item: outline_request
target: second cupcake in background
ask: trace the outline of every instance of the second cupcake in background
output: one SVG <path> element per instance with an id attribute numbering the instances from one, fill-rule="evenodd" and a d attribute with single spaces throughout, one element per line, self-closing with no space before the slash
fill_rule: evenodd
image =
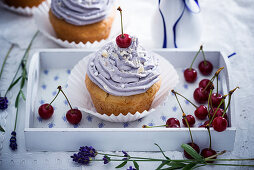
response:
<path id="1" fill-rule="evenodd" d="M 17 8 L 20 7 L 24 8 L 27 7 L 33 8 L 31 7 L 36 7 L 42 3 L 42 2 L 46 0 L 5 0 L 6 4 L 10 5 L 8 6 L 13 6 Z"/>
<path id="2" fill-rule="evenodd" d="M 114 12 L 113 8 L 114 0 L 52 0 L 51 4 L 51 8 L 49 11 L 49 18 L 52 25 L 58 38 L 69 41 L 70 42 L 74 41 L 76 43 L 82 42 L 84 43 L 98 41 L 108 38 L 114 18 Z"/>

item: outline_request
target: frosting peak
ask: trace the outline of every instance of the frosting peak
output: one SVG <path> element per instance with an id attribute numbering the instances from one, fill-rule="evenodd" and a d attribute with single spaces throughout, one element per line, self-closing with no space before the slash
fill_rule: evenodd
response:
<path id="1" fill-rule="evenodd" d="M 143 93 L 148 90 L 151 86 L 159 80 L 158 60 L 153 53 L 148 52 L 142 47 L 138 43 L 138 39 L 132 36 L 132 44 L 127 48 L 119 48 L 115 42 L 111 42 L 102 47 L 100 50 L 95 53 L 95 56 L 90 59 L 87 73 L 90 79 L 97 85 L 102 89 L 108 93 L 117 96 L 128 96 Z"/>
<path id="2" fill-rule="evenodd" d="M 52 0 L 51 5 L 51 9 L 53 14 L 57 17 L 61 19 L 63 19 L 67 22 L 74 25 L 78 25 L 78 26 L 90 24 L 98 22 L 102 20 L 106 17 L 109 12 L 109 11 L 113 5 L 113 0 Z"/>

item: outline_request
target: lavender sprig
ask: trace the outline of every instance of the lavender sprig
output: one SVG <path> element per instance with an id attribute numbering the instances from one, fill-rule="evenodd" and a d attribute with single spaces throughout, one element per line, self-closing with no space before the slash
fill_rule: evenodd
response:
<path id="1" fill-rule="evenodd" d="M 3 63 L 1 67 L 0 74 L 0 79 L 1 77 L 3 72 L 7 59 L 9 56 L 9 55 L 11 52 L 14 46 L 14 44 L 12 44 L 7 53 L 5 56 Z M 7 97 L 1 97 L 0 95 L 0 110 L 4 110 L 8 108 L 8 101 Z M 0 124 L 0 131 L 5 132 L 5 131 Z"/>
<path id="2" fill-rule="evenodd" d="M 27 71 L 26 69 L 27 59 L 29 55 L 29 52 L 31 48 L 33 42 L 37 35 L 38 35 L 39 31 L 37 31 L 32 38 L 23 56 L 20 64 L 14 76 L 10 85 L 5 94 L 5 98 L 7 94 L 20 80 L 20 88 L 18 93 L 16 97 L 15 104 L 16 112 L 14 129 L 11 134 L 10 143 L 10 145 L 9 145 L 12 150 L 16 150 L 18 145 L 17 146 L 16 134 L 16 130 L 18 117 L 19 105 L 20 97 L 22 97 L 24 101 L 26 99 L 24 94 L 23 90 L 25 83 L 27 80 Z M 22 69 L 22 71 L 20 77 L 16 78 L 18 74 L 20 69 Z"/>
<path id="3" fill-rule="evenodd" d="M 128 162 L 133 162 L 133 166 L 128 166 L 130 167 L 126 170 L 139 170 L 139 165 L 137 162 L 145 161 L 148 162 L 154 161 L 161 162 L 161 163 L 157 169 L 157 170 L 168 169 L 183 169 L 181 168 L 187 169 L 196 168 L 202 166 L 210 165 L 225 166 L 241 166 L 254 167 L 254 165 L 249 165 L 233 164 L 225 163 L 221 164 L 217 163 L 209 163 L 207 162 L 214 161 L 254 161 L 254 158 L 246 159 L 213 159 L 216 157 L 225 153 L 227 151 L 223 151 L 217 154 L 207 158 L 205 158 L 198 154 L 193 148 L 186 144 L 181 145 L 184 150 L 189 154 L 194 155 L 199 159 L 193 159 L 173 160 L 169 158 L 165 155 L 160 147 L 156 144 L 160 149 L 161 152 L 163 153 L 164 159 L 159 159 L 140 157 L 134 157 L 130 156 L 127 152 L 123 151 L 122 151 L 124 155 L 105 154 L 103 153 L 97 152 L 92 146 L 88 147 L 82 147 L 80 148 L 78 153 L 76 153 L 72 156 L 70 157 L 74 160 L 73 161 L 84 165 L 88 165 L 91 162 L 101 161 L 105 163 L 103 164 L 107 164 L 110 162 L 122 162 L 117 166 L 114 168 L 121 168 L 125 166 Z M 103 155 L 103 159 L 96 159 L 94 158 L 98 155 Z M 121 158 L 125 157 L 124 158 L 128 157 L 128 159 L 114 159 L 111 157 Z M 167 166 L 166 168 L 164 167 Z"/>

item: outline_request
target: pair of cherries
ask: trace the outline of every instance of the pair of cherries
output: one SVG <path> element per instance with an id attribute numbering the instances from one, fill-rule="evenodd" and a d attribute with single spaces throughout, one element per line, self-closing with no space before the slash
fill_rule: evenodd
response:
<path id="1" fill-rule="evenodd" d="M 197 71 L 192 67 L 197 57 L 200 52 L 201 50 L 203 55 L 204 60 L 200 62 L 198 66 L 199 70 L 201 73 L 202 74 L 206 76 L 211 74 L 212 70 L 213 70 L 213 66 L 211 62 L 207 60 L 206 61 L 205 55 L 203 50 L 203 46 L 201 45 L 199 50 L 196 54 L 192 62 L 190 67 L 186 69 L 185 69 L 184 73 L 184 77 L 187 82 L 192 83 L 196 81 L 197 77 Z"/>
<path id="2" fill-rule="evenodd" d="M 38 112 L 41 118 L 44 119 L 48 119 L 53 115 L 54 111 L 54 109 L 51 104 L 52 104 L 57 97 L 60 92 L 64 95 L 70 107 L 70 110 L 67 111 L 66 116 L 67 121 L 72 124 L 77 124 L 81 121 L 82 117 L 82 115 L 81 111 L 77 109 L 73 109 L 67 97 L 63 91 L 61 86 L 58 86 L 58 92 L 52 101 L 48 104 L 49 103 L 44 104 L 39 107 Z"/>

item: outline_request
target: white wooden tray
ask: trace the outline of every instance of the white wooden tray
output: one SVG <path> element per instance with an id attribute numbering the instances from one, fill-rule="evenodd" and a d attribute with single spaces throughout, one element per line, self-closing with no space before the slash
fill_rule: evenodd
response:
<path id="1" fill-rule="evenodd" d="M 48 49 L 42 50 L 35 53 L 30 63 L 27 92 L 25 132 L 26 148 L 30 151 L 76 151 L 80 146 L 87 145 L 91 145 L 99 150 L 106 151 L 118 150 L 135 151 L 155 151 L 154 143 L 157 143 L 166 150 L 181 150 L 180 144 L 190 142 L 189 132 L 187 128 L 142 128 L 142 124 L 155 125 L 159 125 L 164 124 L 167 119 L 171 117 L 176 117 L 181 121 L 182 114 L 177 104 L 173 95 L 170 95 L 161 108 L 154 113 L 140 120 L 128 123 L 115 123 L 103 121 L 86 113 L 83 113 L 83 118 L 79 125 L 74 126 L 69 124 L 66 120 L 65 113 L 69 109 L 62 95 L 54 102 L 55 112 L 52 118 L 48 120 L 42 120 L 38 115 L 38 108 L 42 103 L 51 101 L 56 91 L 57 86 L 60 85 L 67 87 L 66 82 L 71 69 L 84 57 L 93 52 L 93 51 L 78 49 Z M 178 72 L 180 79 L 180 84 L 174 89 L 193 101 L 193 92 L 201 79 L 206 78 L 198 74 L 198 81 L 193 84 L 186 83 L 183 78 L 183 70 L 189 66 L 196 52 L 197 51 L 191 51 L 175 49 L 162 49 L 153 51 L 168 59 L 174 66 Z M 213 148 L 217 150 L 233 150 L 236 130 L 235 128 L 234 109 L 234 98 L 232 98 L 232 102 L 228 112 L 229 122 L 229 126 L 226 131 L 219 133 L 211 129 L 212 134 Z M 227 59 L 218 51 L 205 51 L 206 55 L 209 61 L 213 63 L 215 72 L 217 68 L 224 66 L 225 67 L 220 76 L 220 92 L 225 94 L 234 87 L 230 81 L 230 70 Z M 197 128 L 203 122 L 196 120 L 196 124 L 192 129 L 193 136 L 195 141 L 201 148 L 208 147 L 209 141 L 207 130 L 204 128 Z M 180 99 L 184 109 L 187 114 L 194 114 L 194 107 L 184 100 Z M 203 58 L 199 56 L 193 67 L 197 68 L 198 64 Z"/>

